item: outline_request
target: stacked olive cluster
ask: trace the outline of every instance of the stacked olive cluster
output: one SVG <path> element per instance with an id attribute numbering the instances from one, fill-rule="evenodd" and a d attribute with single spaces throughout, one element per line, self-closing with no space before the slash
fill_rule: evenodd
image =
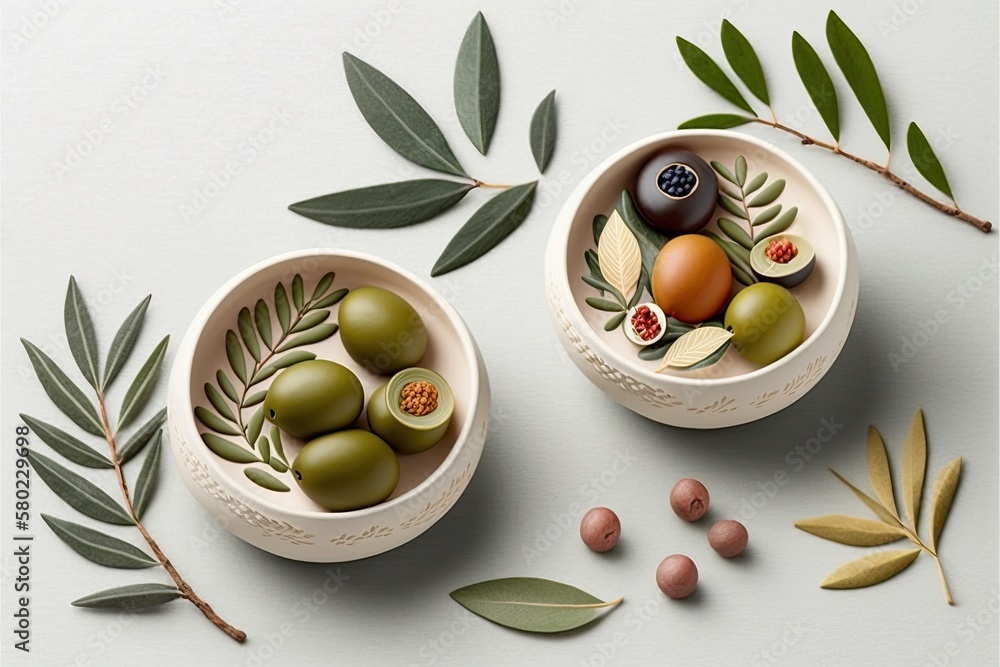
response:
<path id="1" fill-rule="evenodd" d="M 673 599 L 685 598 L 695 591 L 698 580 L 697 566 L 691 558 L 682 554 L 673 554 L 665 558 L 656 569 L 655 578 L 657 585 L 664 594 Z M 580 531 L 581 538 L 588 547 L 597 552 L 606 552 L 615 547 L 621 535 L 621 522 L 616 513 L 605 507 L 596 507 L 588 511 L 581 520 Z M 698 521 L 707 513 L 710 499 L 707 488 L 700 482 L 691 478 L 681 478 L 672 488 L 669 499 L 672 510 L 682 519 L 691 522 Z M 709 529 L 708 539 L 710 545 L 721 557 L 730 558 L 743 554 L 748 542 L 748 532 L 740 522 L 733 520 L 719 520 Z"/>
<path id="2" fill-rule="evenodd" d="M 417 367 L 426 352 L 428 341 L 425 325 L 416 310 L 401 296 L 380 287 L 361 287 L 350 292 L 341 302 L 338 316 L 343 346 L 354 362 L 376 375 L 391 375 L 390 380 L 371 394 L 367 407 L 368 431 L 355 426 L 365 407 L 365 392 L 359 377 L 347 367 L 330 360 L 303 361 L 281 372 L 272 383 L 264 403 L 264 416 L 288 435 L 307 441 L 293 461 L 292 472 L 303 493 L 318 504 L 332 511 L 350 511 L 378 504 L 390 497 L 398 484 L 400 467 L 397 454 L 415 454 L 430 449 L 442 439 L 448 429 L 454 409 L 454 398 L 448 383 L 437 372 Z"/>

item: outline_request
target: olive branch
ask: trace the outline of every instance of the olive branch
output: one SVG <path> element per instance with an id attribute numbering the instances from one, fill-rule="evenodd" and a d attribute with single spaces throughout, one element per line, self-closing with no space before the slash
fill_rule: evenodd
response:
<path id="1" fill-rule="evenodd" d="M 227 360 L 239 388 L 222 368 L 215 373 L 216 383 L 205 382 L 204 393 L 212 410 L 202 404 L 194 408 L 195 417 L 209 430 L 200 436 L 211 452 L 228 461 L 245 464 L 244 475 L 256 484 L 271 491 L 288 492 L 290 487 L 261 467 L 250 467 L 254 464 L 265 464 L 279 474 L 287 473 L 289 466 L 278 427 L 271 426 L 270 437 L 262 434 L 265 417 L 262 405 L 267 395 L 267 389 L 250 392 L 255 387 L 281 370 L 301 362 L 316 359 L 316 353 L 294 349 L 328 339 L 338 332 L 338 324 L 330 322 L 330 308 L 340 302 L 349 291 L 345 287 L 331 291 L 336 273 L 330 272 L 320 278 L 307 301 L 302 274 L 295 274 L 291 284 L 291 302 L 283 282 L 276 283 L 273 294 L 274 314 L 264 299 L 258 299 L 253 308 L 243 307 L 238 314 L 236 328 L 227 330 L 225 340 Z M 244 418 L 247 410 L 253 410 L 249 418 Z M 229 438 L 239 438 L 239 444 Z"/>
<path id="2" fill-rule="evenodd" d="M 767 107 L 771 119 L 759 117 L 742 93 L 716 62 L 698 46 L 678 36 L 676 41 L 680 55 L 690 70 L 707 86 L 749 115 L 722 113 L 700 116 L 681 123 L 679 129 L 709 128 L 726 129 L 752 123 L 759 123 L 796 136 L 804 144 L 823 148 L 876 172 L 904 191 L 942 212 L 969 223 L 984 232 L 992 230 L 992 223 L 967 213 L 959 207 L 940 161 L 923 132 L 915 122 L 909 123 L 906 140 L 907 152 L 916 171 L 951 201 L 947 204 L 920 190 L 891 170 L 891 123 L 883 91 L 872 59 L 861 41 L 836 13 L 830 11 L 826 22 L 826 37 L 833 57 L 888 153 L 884 165 L 848 152 L 841 148 L 838 98 L 830 75 L 815 49 L 797 31 L 792 34 L 792 55 L 799 76 L 833 139 L 833 143 L 820 140 L 777 121 L 771 106 L 764 72 L 752 46 L 746 37 L 727 20 L 722 20 L 721 41 L 726 59 L 735 73 L 751 93 Z"/>
<path id="3" fill-rule="evenodd" d="M 21 420 L 51 449 L 74 464 L 93 469 L 113 469 L 124 506 L 91 481 L 31 447 L 26 454 L 32 469 L 55 494 L 82 514 L 107 524 L 136 527 L 154 556 L 128 542 L 81 524 L 42 514 L 43 520 L 62 541 L 88 560 L 111 568 L 134 569 L 161 566 L 173 580 L 173 585 L 158 583 L 137 583 L 104 590 L 73 600 L 74 607 L 134 609 L 162 604 L 181 597 L 195 605 L 209 620 L 240 643 L 247 635 L 221 618 L 185 581 L 140 520 L 155 492 L 159 472 L 164 408 L 122 441 L 122 432 L 145 407 L 153 391 L 165 355 L 169 336 L 163 338 L 154 348 L 126 391 L 113 428 L 107 406 L 107 393 L 130 356 L 137 341 L 151 296 L 147 296 L 127 317 L 113 339 L 103 370 L 100 366 L 96 334 L 87 306 L 74 278 L 70 277 L 64 308 L 65 331 L 69 349 L 82 375 L 95 393 L 96 403 L 45 353 L 26 339 L 20 339 L 45 393 L 62 413 L 89 435 L 104 439 L 109 449 L 106 455 L 65 430 L 22 413 Z M 131 490 L 125 474 L 125 464 L 144 450 L 148 450 Z"/>

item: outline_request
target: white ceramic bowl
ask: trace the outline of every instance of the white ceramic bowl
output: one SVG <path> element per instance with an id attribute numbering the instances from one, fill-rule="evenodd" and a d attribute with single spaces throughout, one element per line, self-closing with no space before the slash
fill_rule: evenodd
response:
<path id="1" fill-rule="evenodd" d="M 732 131 L 670 131 L 635 142 L 604 161 L 576 187 L 559 213 L 550 236 L 545 259 L 546 291 L 557 335 L 570 356 L 586 377 L 620 404 L 660 423 L 692 428 L 720 428 L 754 421 L 784 409 L 810 390 L 830 368 L 846 342 L 855 314 L 859 289 L 859 269 L 856 249 L 838 208 L 821 184 L 790 156 L 771 145 L 750 136 Z M 733 165 L 738 154 L 747 157 L 751 175 L 767 170 L 771 181 L 781 177 L 788 183 L 778 202 L 799 207 L 799 213 L 788 232 L 808 238 L 817 252 L 816 267 L 809 279 L 793 291 L 806 312 L 806 340 L 790 354 L 765 367 L 755 367 L 732 350 L 717 364 L 700 370 L 655 372 L 659 362 L 639 360 L 636 347 L 618 330 L 606 333 L 602 327 L 609 314 L 589 307 L 583 300 L 598 293 L 579 278 L 588 272 L 584 258 L 585 249 L 594 247 L 592 224 L 595 214 L 612 212 L 623 188 L 631 189 L 641 164 L 666 147 L 686 148 L 706 159 Z M 719 209 L 713 219 L 725 214 Z M 708 228 L 718 231 L 714 221 Z"/>
<path id="2" fill-rule="evenodd" d="M 280 556 L 302 561 L 335 562 L 364 558 L 396 548 L 426 531 L 453 506 L 468 485 L 482 454 L 489 413 L 490 393 L 486 370 L 478 348 L 457 312 L 442 298 L 411 273 L 375 257 L 354 252 L 314 249 L 280 255 L 247 269 L 223 285 L 198 312 L 179 347 L 169 382 L 168 424 L 174 461 L 191 494 L 230 532 L 253 545 Z M 389 500 L 367 509 L 336 513 L 323 510 L 300 491 L 290 472 L 281 473 L 264 463 L 238 464 L 221 458 L 207 448 L 200 434 L 209 430 L 194 417 L 194 406 L 212 407 L 206 396 L 205 383 L 219 386 L 216 374 L 220 369 L 242 394 L 242 386 L 227 357 L 226 331 L 239 331 L 238 316 L 244 306 L 253 312 L 259 299 L 267 306 L 275 338 L 281 331 L 275 308 L 275 286 L 282 282 L 294 315 L 296 310 L 290 287 L 296 274 L 302 275 L 306 303 L 319 279 L 332 270 L 336 275 L 331 290 L 372 285 L 388 288 L 406 299 L 420 314 L 427 329 L 429 344 L 421 365 L 437 371 L 447 379 L 455 395 L 455 412 L 444 440 L 424 453 L 400 457 L 400 482 Z M 349 359 L 338 333 L 328 339 L 299 348 L 350 367 L 362 381 L 367 397 L 389 378 L 372 374 Z M 266 472 L 289 486 L 288 492 L 269 491 L 250 481 L 243 471 L 249 467 Z M 291 462 L 302 443 L 285 437 L 283 441 L 287 460 Z M 247 451 L 253 451 L 240 436 L 222 436 Z M 267 387 L 270 379 L 253 386 L 250 394 Z M 242 410 L 247 423 L 256 408 Z M 338 305 L 333 305 L 329 322 L 335 322 Z M 243 352 L 247 365 L 256 363 L 247 351 Z M 269 424 L 264 422 L 263 435 L 269 435 Z M 226 399 L 235 416 L 234 403 Z"/>

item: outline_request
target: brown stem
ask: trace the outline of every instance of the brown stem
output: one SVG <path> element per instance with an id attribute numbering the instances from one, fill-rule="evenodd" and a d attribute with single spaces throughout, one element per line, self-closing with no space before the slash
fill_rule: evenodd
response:
<path id="1" fill-rule="evenodd" d="M 180 575 L 167 556 L 142 524 L 135 512 L 119 458 L 117 452 L 115 438 L 108 420 L 103 394 L 99 393 L 97 398 L 105 436 L 110 448 L 111 457 L 120 489 L 128 512 L 133 519 L 136 527 L 162 566 L 169 574 L 184 597 L 193 604 L 210 620 L 232 638 L 242 643 L 246 638 L 246 633 L 229 624 L 216 613 L 211 606 L 196 594 L 191 587 Z"/>
<path id="2" fill-rule="evenodd" d="M 955 604 L 952 598 L 949 587 L 947 583 L 940 558 L 936 554 L 934 558 L 937 568 L 945 599 L 948 604 L 953 605 Z"/>
<path id="3" fill-rule="evenodd" d="M 911 195 L 942 212 L 969 223 L 986 233 L 990 232 L 992 228 L 992 223 L 964 212 L 956 205 L 948 205 L 919 190 L 901 177 L 889 170 L 888 165 L 881 165 L 877 163 L 842 150 L 839 145 L 831 144 L 809 136 L 793 128 L 774 121 L 754 117 L 753 121 L 791 134 L 799 138 L 804 145 L 814 145 L 828 150 L 844 157 L 884 176 L 892 183 Z"/>

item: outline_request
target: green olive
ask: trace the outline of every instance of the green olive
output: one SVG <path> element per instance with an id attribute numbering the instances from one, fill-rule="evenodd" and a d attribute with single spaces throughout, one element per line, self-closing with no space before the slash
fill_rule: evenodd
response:
<path id="1" fill-rule="evenodd" d="M 382 288 L 369 286 L 353 289 L 340 303 L 338 318 L 341 340 L 350 357 L 372 373 L 390 375 L 400 370 L 417 365 L 427 349 L 427 332 L 421 317 L 407 301 L 393 292 Z"/>
<path id="2" fill-rule="evenodd" d="M 364 406 L 364 389 L 359 379 L 351 370 L 340 364 L 325 360 L 312 360 L 298 363 L 282 371 L 271 384 L 263 405 L 264 414 L 267 419 L 284 431 L 297 438 L 307 439 L 349 426 L 359 418 Z"/>
<path id="3" fill-rule="evenodd" d="M 796 298 L 785 288 L 773 283 L 757 283 L 741 290 L 732 300 L 725 314 L 724 326 L 733 331 L 732 342 L 738 352 L 751 362 L 767 365 L 786 355 L 803 342 L 805 330 L 805 318 L 803 310 Z"/>
<path id="4" fill-rule="evenodd" d="M 321 506 L 333 511 L 347 511 L 360 509 L 381 503 L 391 495 L 399 481 L 399 462 L 393 450 L 379 437 L 365 430 L 355 429 L 325 435 L 306 443 L 292 463 L 294 476 L 305 495 Z"/>

